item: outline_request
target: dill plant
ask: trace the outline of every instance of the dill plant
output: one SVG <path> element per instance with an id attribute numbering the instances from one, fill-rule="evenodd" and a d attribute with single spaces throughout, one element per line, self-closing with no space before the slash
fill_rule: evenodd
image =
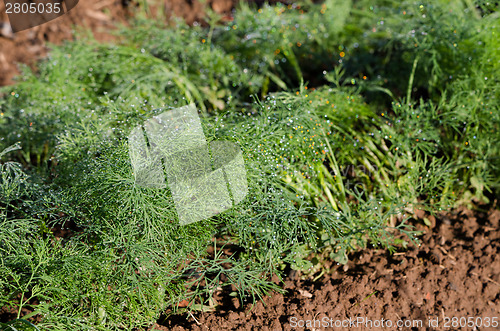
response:
<path id="1" fill-rule="evenodd" d="M 394 250 L 415 240 L 416 234 L 407 222 L 416 207 L 433 212 L 475 200 L 486 202 L 498 191 L 498 40 L 498 13 L 479 3 L 480 11 L 453 0 L 451 15 L 443 2 L 331 1 L 316 5 L 308 2 L 287 6 L 280 4 L 256 9 L 242 4 L 232 23 L 201 28 L 178 23 L 175 28 L 140 20 L 134 29 L 125 29 L 118 45 L 102 44 L 85 38 L 54 48 L 49 58 L 41 62 L 36 73 L 25 70 L 17 85 L 2 89 L 0 127 L 0 206 L 0 305 L 17 310 L 17 324 L 39 315 L 39 329 L 130 329 L 151 325 L 163 311 L 178 312 L 181 300 L 190 302 L 189 310 L 214 310 L 213 294 L 223 288 L 243 300 L 253 301 L 280 287 L 269 281 L 271 274 L 283 275 L 290 267 L 315 278 L 321 276 L 323 256 L 345 264 L 351 251 L 374 245 Z M 167 108 L 195 102 L 200 108 L 204 132 L 208 140 L 230 139 L 243 149 L 249 185 L 248 197 L 237 206 L 213 218 L 180 227 L 169 191 L 135 187 L 126 139 L 132 129 Z M 56 228 L 69 232 L 66 236 L 53 234 Z M 348 185 L 348 179 L 360 184 L 354 189 Z M 23 307 L 31 312 L 23 317 Z M 343 172 L 352 165 L 352 173 Z"/>

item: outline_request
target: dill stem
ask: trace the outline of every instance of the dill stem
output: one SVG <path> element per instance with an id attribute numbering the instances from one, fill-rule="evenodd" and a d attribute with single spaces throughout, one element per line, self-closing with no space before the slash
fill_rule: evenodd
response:
<path id="1" fill-rule="evenodd" d="M 412 89 L 414 78 L 415 73 L 416 69 L 419 60 L 419 56 L 418 54 L 413 62 L 413 64 L 412 69 L 409 80 L 407 92 L 407 105 L 410 106 L 411 91 Z"/>

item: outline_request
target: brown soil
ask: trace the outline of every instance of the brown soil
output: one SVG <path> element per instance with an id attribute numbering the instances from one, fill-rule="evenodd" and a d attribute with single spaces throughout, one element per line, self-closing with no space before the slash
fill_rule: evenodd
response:
<path id="1" fill-rule="evenodd" d="M 216 312 L 200 312 L 189 315 L 173 315 L 151 329 L 162 330 L 290 330 L 295 329 L 322 330 L 340 328 L 339 322 L 353 329 L 371 329 L 369 319 L 374 327 L 383 318 L 387 327 L 390 320 L 394 326 L 385 329 L 395 329 L 398 321 L 415 324 L 403 329 L 414 329 L 453 330 L 460 329 L 460 321 L 451 318 L 474 317 L 475 322 L 480 323 L 478 317 L 483 318 L 483 323 L 493 317 L 500 318 L 500 209 L 487 212 L 475 212 L 465 209 L 460 209 L 450 214 L 443 214 L 437 218 L 429 217 L 432 223 L 430 228 L 419 226 L 426 232 L 421 238 L 421 246 L 391 255 L 386 250 L 370 249 L 350 255 L 350 262 L 345 266 L 332 266 L 329 273 L 316 281 L 304 279 L 294 271 L 285 281 L 286 294 L 274 294 L 257 303 L 252 310 L 250 303 L 241 307 L 237 299 L 219 295 L 215 298 L 220 305 Z M 320 321 L 301 329 L 301 321 Z M 437 319 L 438 327 L 429 327 L 429 321 Z M 357 318 L 365 318 L 365 323 L 356 324 Z M 484 328 L 477 329 L 500 329 L 496 328 Z"/>
<path id="2" fill-rule="evenodd" d="M 58 44 L 65 40 L 74 38 L 74 27 L 82 27 L 91 29 L 98 40 L 105 40 L 110 38 L 109 32 L 115 22 L 124 22 L 127 15 L 127 8 L 122 5 L 120 1 L 108 0 L 80 1 L 76 7 L 67 14 L 45 24 L 13 34 L 10 28 L 9 22 L 5 10 L 4 3 L 0 1 L 0 47 L 0 85 L 13 84 L 12 78 L 18 74 L 18 63 L 32 65 L 39 59 L 43 57 L 47 54 L 47 44 L 51 43 Z"/>
<path id="3" fill-rule="evenodd" d="M 97 40 L 104 41 L 113 39 L 111 32 L 117 23 L 127 23 L 128 18 L 141 9 L 140 5 L 144 1 L 114 0 L 81 0 L 77 6 L 68 13 L 52 21 L 36 27 L 16 33 L 12 33 L 7 15 L 5 11 L 4 1 L 0 1 L 0 86 L 14 84 L 13 77 L 19 73 L 18 64 L 20 63 L 32 66 L 37 60 L 46 56 L 48 50 L 47 44 L 58 44 L 66 40 L 74 39 L 75 33 L 75 28 L 83 28 L 90 29 Z M 224 20 L 231 20 L 231 11 L 237 2 L 236 0 L 210 0 L 206 1 L 194 0 L 157 0 L 158 5 L 148 7 L 150 14 L 154 16 L 162 8 L 167 15 L 164 19 L 174 16 L 182 17 L 189 23 L 203 20 L 206 6 L 211 6 L 217 13 L 222 14 Z"/>

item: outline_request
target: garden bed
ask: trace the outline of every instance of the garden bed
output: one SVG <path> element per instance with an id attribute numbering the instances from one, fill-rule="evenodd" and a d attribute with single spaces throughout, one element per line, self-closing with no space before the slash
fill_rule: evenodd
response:
<path id="1" fill-rule="evenodd" d="M 19 74 L 18 64 L 24 64 L 34 67 L 36 62 L 47 55 L 47 44 L 59 44 L 66 40 L 73 40 L 75 29 L 89 29 L 97 40 L 106 41 L 115 38 L 110 32 L 116 28 L 116 24 L 127 24 L 128 20 L 141 10 L 141 3 L 136 1 L 104 0 L 95 0 L 91 1 L 80 1 L 78 5 L 66 15 L 40 26 L 14 34 L 5 23 L 9 22 L 5 11 L 4 2 L 0 3 L 0 86 L 13 83 L 12 78 Z M 189 23 L 203 20 L 206 6 L 223 15 L 229 15 L 238 1 L 228 0 L 214 0 L 204 5 L 200 1 L 170 0 L 163 2 L 168 13 L 173 16 L 182 17 Z M 151 10 L 156 10 L 156 5 Z"/>
<path id="2" fill-rule="evenodd" d="M 331 324 L 363 317 L 373 320 L 412 321 L 445 326 L 447 316 L 452 330 L 465 321 L 495 327 L 500 305 L 499 214 L 498 210 L 500 139 L 498 10 L 490 2 L 328 0 L 318 3 L 307 1 L 254 6 L 244 2 L 237 4 L 221 0 L 207 3 L 170 1 L 86 2 L 64 17 L 11 38 L 0 37 L 1 84 L 11 83 L 14 58 L 30 64 L 11 84 L 0 89 L 0 327 L 115 330 L 130 329 L 290 329 L 312 319 L 332 318 Z M 170 114 L 189 114 L 196 131 L 185 143 L 201 140 L 204 157 L 176 167 L 170 144 L 152 144 L 171 136 L 155 129 Z M 222 185 L 192 185 L 182 169 L 204 174 L 210 169 L 228 181 Z M 191 190 L 186 209 L 178 208 L 179 187 L 192 187 L 226 200 L 210 204 Z M 140 157 L 146 151 L 164 152 L 161 166 Z M 73 23 L 90 29 L 75 35 L 66 28 Z M 48 56 L 36 62 L 30 60 L 45 54 L 46 41 L 54 42 Z M 231 144 L 231 160 L 218 154 Z M 195 220 L 185 218 L 185 213 L 209 215 Z M 240 162 L 237 182 L 232 168 L 236 159 Z M 172 18 L 172 12 L 186 17 L 189 24 Z"/>
<path id="3" fill-rule="evenodd" d="M 287 330 L 300 329 L 298 324 L 316 320 L 321 321 L 320 327 L 307 327 L 308 330 L 332 329 L 325 326 L 346 321 L 357 321 L 349 328 L 372 329 L 368 321 L 390 320 L 395 325 L 400 321 L 413 324 L 405 329 L 422 329 L 438 317 L 438 326 L 432 330 L 445 330 L 446 323 L 455 330 L 461 327 L 452 327 L 453 318 L 474 317 L 474 319 L 498 316 L 500 311 L 500 211 L 496 208 L 486 211 L 475 211 L 461 208 L 452 212 L 431 217 L 432 226 L 418 226 L 424 233 L 420 246 L 393 254 L 381 249 L 367 249 L 352 255 L 348 264 L 344 266 L 327 263 L 328 274 L 318 279 L 302 279 L 300 274 L 292 270 L 285 281 L 286 294 L 273 293 L 253 307 L 249 304 L 241 306 L 237 299 L 221 294 L 216 297 L 220 307 L 216 312 L 210 312 L 176 315 L 160 320 L 151 330 Z"/>

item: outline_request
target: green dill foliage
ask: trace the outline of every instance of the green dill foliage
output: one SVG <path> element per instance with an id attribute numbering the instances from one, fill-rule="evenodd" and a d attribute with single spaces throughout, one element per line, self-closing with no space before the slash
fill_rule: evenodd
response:
<path id="1" fill-rule="evenodd" d="M 16 319 L 1 327 L 29 328 L 36 318 L 38 329 L 131 329 L 151 326 L 162 313 L 216 309 L 212 295 L 222 289 L 244 301 L 254 302 L 279 287 L 269 280 L 274 273 L 281 277 L 291 268 L 317 280 L 326 271 L 321 264 L 324 258 L 346 264 L 350 252 L 373 245 L 394 251 L 418 240 L 408 221 L 416 208 L 434 212 L 465 204 L 487 203 L 498 194 L 500 113 L 498 108 L 499 46 L 498 11 L 486 2 L 438 1 L 326 1 L 318 5 L 308 1 L 257 8 L 242 3 L 231 22 L 221 25 L 212 13 L 208 28 L 176 22 L 172 27 L 149 19 L 138 19 L 133 28 L 122 28 L 117 44 L 102 44 L 85 37 L 53 48 L 50 57 L 40 62 L 35 73 L 25 68 L 16 85 L 0 89 L 0 306 L 17 311 Z M 228 140 L 237 144 L 243 152 L 248 182 L 248 194 L 242 202 L 215 217 L 181 227 L 170 191 L 136 186 L 127 138 L 132 130 L 157 114 L 195 102 L 207 141 Z M 184 299 L 191 303 L 186 309 L 178 306 Z"/>
<path id="2" fill-rule="evenodd" d="M 330 135 L 335 137 L 334 129 L 338 126 L 333 124 L 331 119 L 303 100 L 291 101 L 297 96 L 289 95 L 292 100 L 285 101 L 280 100 L 285 95 L 279 95 L 268 99 L 251 113 L 233 114 L 229 116 L 237 125 L 231 126 L 233 134 L 246 152 L 250 179 L 256 171 L 255 177 L 260 184 L 270 182 L 265 186 L 276 187 L 266 195 L 276 197 L 269 207 L 259 207 L 257 216 L 246 217 L 246 213 L 242 210 L 238 219 L 239 240 L 246 238 L 251 250 L 263 256 L 268 256 L 279 247 L 279 252 L 285 253 L 283 260 L 302 270 L 307 271 L 313 269 L 303 252 L 321 251 L 327 246 L 333 259 L 343 263 L 347 262 L 347 252 L 357 247 L 365 247 L 369 241 L 374 245 L 381 245 L 389 249 L 394 241 L 394 233 L 388 224 L 391 217 L 402 213 L 406 204 L 393 202 L 383 203 L 372 197 L 358 197 L 358 205 L 348 203 L 348 193 L 343 188 L 342 180 L 329 182 L 333 177 L 324 166 L 329 160 L 327 155 L 340 154 L 332 152 Z M 413 238 L 410 229 L 405 227 L 403 218 L 398 226 L 399 230 Z M 356 161 L 351 155 L 355 152 L 347 150 L 344 158 L 352 162 Z M 346 105 L 355 104 L 354 97 L 349 101 L 345 100 L 345 109 L 355 110 Z M 343 115 L 347 121 L 350 117 L 348 112 Z M 363 115 L 363 107 L 361 107 L 358 118 Z M 355 125 L 356 119 L 354 114 L 351 124 Z M 341 107 L 343 97 L 339 97 L 339 106 Z M 338 141 L 345 141 L 345 137 L 340 137 Z M 310 95 L 314 99 L 314 91 Z M 256 195 L 251 201 L 258 199 Z M 349 160 L 346 154 L 351 154 Z"/>

